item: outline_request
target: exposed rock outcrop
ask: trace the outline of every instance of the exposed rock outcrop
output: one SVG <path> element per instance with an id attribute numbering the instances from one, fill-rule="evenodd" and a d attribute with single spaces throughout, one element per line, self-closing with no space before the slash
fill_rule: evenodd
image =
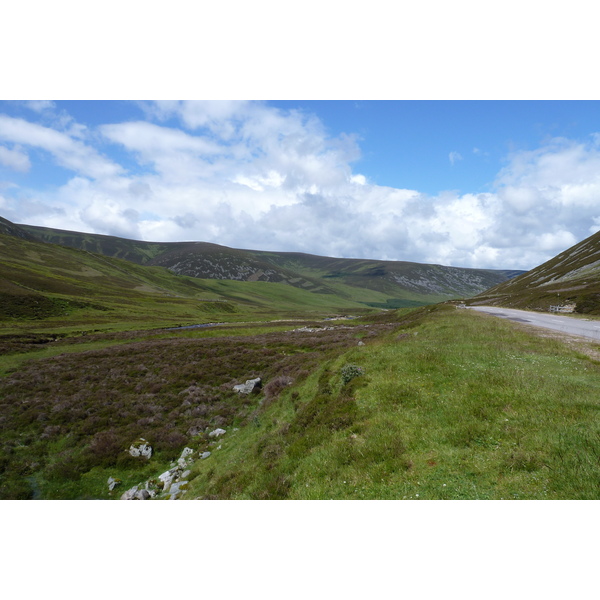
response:
<path id="1" fill-rule="evenodd" d="M 129 454 L 134 457 L 143 457 L 147 459 L 151 458 L 153 450 L 149 443 L 143 438 L 140 438 L 130 446 L 129 450 Z"/>
<path id="2" fill-rule="evenodd" d="M 262 382 L 261 378 L 257 378 L 248 380 L 243 384 L 234 385 L 233 389 L 237 392 L 243 394 L 249 394 L 255 391 L 255 390 L 259 390 L 262 386 Z"/>
<path id="3" fill-rule="evenodd" d="M 226 433 L 226 430 L 219 428 L 217 428 L 209 433 L 208 436 L 212 438 L 216 438 Z"/>

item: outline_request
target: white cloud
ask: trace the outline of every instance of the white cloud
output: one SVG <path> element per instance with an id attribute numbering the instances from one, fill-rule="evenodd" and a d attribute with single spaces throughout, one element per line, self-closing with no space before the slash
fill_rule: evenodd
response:
<path id="1" fill-rule="evenodd" d="M 464 159 L 463 158 L 462 156 L 459 152 L 453 151 L 449 153 L 449 160 L 451 164 L 452 165 L 453 165 L 457 162 Z"/>
<path id="2" fill-rule="evenodd" d="M 39 148 L 51 153 L 59 165 L 92 178 L 113 177 L 118 175 L 123 170 L 120 166 L 105 158 L 92 148 L 62 132 L 30 122 L 0 114 L 0 139 L 18 144 Z"/>
<path id="3" fill-rule="evenodd" d="M 38 148 L 50 153 L 57 163 L 76 173 L 61 186 L 14 191 L 7 187 L 2 206 L 3 217 L 48 226 L 158 241 L 199 240 L 243 248 L 296 251 L 333 256 L 377 258 L 484 268 L 532 268 L 600 228 L 600 148 L 592 141 L 553 140 L 537 150 L 512 154 L 496 178 L 493 191 L 485 194 L 445 192 L 430 196 L 415 190 L 378 186 L 353 170 L 352 164 L 361 154 L 355 136 L 330 136 L 315 115 L 272 108 L 263 103 L 163 102 L 142 104 L 146 114 L 157 122 L 139 121 L 105 124 L 92 132 L 66 116 L 51 128 L 0 115 L 0 139 L 13 146 L 0 146 L 0 163 L 24 170 L 29 164 L 24 148 Z M 100 144 L 113 144 L 131 160 L 129 171 L 99 151 Z M 455 151 L 449 157 L 452 164 L 463 157 Z"/>
<path id="4" fill-rule="evenodd" d="M 13 148 L 12 150 L 3 146 L 0 146 L 0 163 L 10 168 L 20 172 L 26 172 L 30 169 L 31 165 L 28 155 L 19 148 Z"/>
<path id="5" fill-rule="evenodd" d="M 37 113 L 41 113 L 48 110 L 53 110 L 55 107 L 55 103 L 51 101 L 45 100 L 35 100 L 31 101 L 26 101 L 24 104 L 31 110 Z"/>

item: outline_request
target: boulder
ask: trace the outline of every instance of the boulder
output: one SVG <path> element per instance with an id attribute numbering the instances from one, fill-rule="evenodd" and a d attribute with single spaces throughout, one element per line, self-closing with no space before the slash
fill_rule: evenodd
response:
<path id="1" fill-rule="evenodd" d="M 178 481 L 180 482 L 173 483 L 169 489 L 170 499 L 175 499 L 184 492 L 188 485 L 188 481 Z"/>
<path id="2" fill-rule="evenodd" d="M 153 451 L 152 448 L 144 438 L 140 438 L 130 446 L 129 451 L 129 455 L 136 457 L 143 457 L 150 460 Z"/>
<path id="3" fill-rule="evenodd" d="M 208 458 L 211 454 L 211 452 L 207 451 L 201 454 L 200 459 L 204 459 Z"/>
<path id="4" fill-rule="evenodd" d="M 213 437 L 215 438 L 220 436 L 226 433 L 226 430 L 219 428 L 218 428 L 208 433 L 209 437 Z"/>
<path id="5" fill-rule="evenodd" d="M 128 490 L 124 493 L 122 495 L 120 499 L 123 500 L 133 500 L 135 495 L 138 491 L 138 486 L 136 485 Z"/>
<path id="6" fill-rule="evenodd" d="M 158 477 L 159 481 L 163 483 L 163 491 L 167 491 L 176 477 L 179 471 L 178 467 L 165 472 Z"/>
<path id="7" fill-rule="evenodd" d="M 190 448 L 186 447 L 182 452 L 181 457 L 177 460 L 177 464 L 179 468 L 184 469 L 187 465 L 188 464 L 192 462 L 192 458 L 187 458 L 192 455 L 194 451 Z"/>
<path id="8" fill-rule="evenodd" d="M 261 378 L 257 378 L 248 380 L 243 384 L 234 385 L 233 389 L 237 392 L 243 394 L 249 394 L 262 387 L 262 383 Z"/>
<path id="9" fill-rule="evenodd" d="M 139 490 L 134 494 L 132 499 L 135 500 L 145 500 L 150 499 L 151 496 L 148 490 L 144 489 L 140 489 L 142 490 Z"/>
<path id="10" fill-rule="evenodd" d="M 121 480 L 111 477 L 109 477 L 107 482 L 109 490 L 109 491 L 113 491 L 115 487 L 121 484 Z"/>

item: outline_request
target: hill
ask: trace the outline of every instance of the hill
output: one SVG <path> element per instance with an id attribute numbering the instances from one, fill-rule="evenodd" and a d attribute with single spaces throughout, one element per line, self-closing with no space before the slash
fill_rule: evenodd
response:
<path id="1" fill-rule="evenodd" d="M 21 328 L 29 322 L 39 330 L 42 320 L 47 327 L 87 328 L 91 326 L 125 329 L 135 327 L 204 323 L 219 320 L 237 321 L 251 318 L 262 320 L 295 316 L 299 313 L 323 317 L 327 315 L 350 312 L 358 313 L 372 311 L 366 304 L 333 294 L 316 294 L 306 290 L 264 281 L 247 282 L 194 278 L 176 274 L 164 267 L 139 265 L 129 261 L 53 244 L 23 238 L 16 235 L 0 233 L 0 322 L 4 328 Z M 376 302 L 386 298 L 383 294 L 366 290 L 361 299 Z"/>
<path id="2" fill-rule="evenodd" d="M 598 232 L 539 266 L 515 278 L 497 285 L 471 299 L 469 304 L 483 304 L 539 310 L 549 310 L 551 306 L 571 306 L 575 312 L 589 314 L 600 314 L 600 232 Z"/>
<path id="3" fill-rule="evenodd" d="M 88 251 L 115 258 L 121 258 L 140 265 L 164 267 L 175 274 L 198 278 L 253 282 L 283 283 L 313 293 L 334 295 L 372 307 L 393 308 L 423 305 L 460 297 L 473 296 L 522 272 L 516 271 L 460 268 L 400 261 L 330 258 L 301 253 L 275 252 L 236 249 L 206 242 L 185 242 L 157 243 L 129 240 L 118 237 L 20 225 L 23 230 L 43 241 Z M 366 289 L 377 294 L 367 294 Z"/>

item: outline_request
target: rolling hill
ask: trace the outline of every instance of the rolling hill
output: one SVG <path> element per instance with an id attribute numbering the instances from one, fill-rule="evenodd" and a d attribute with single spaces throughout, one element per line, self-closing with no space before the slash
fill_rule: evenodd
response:
<path id="1" fill-rule="evenodd" d="M 600 232 L 598 232 L 539 266 L 515 278 L 499 284 L 471 299 L 468 304 L 483 304 L 548 311 L 551 305 L 573 305 L 575 313 L 600 314 Z"/>
<path id="2" fill-rule="evenodd" d="M 174 274 L 206 280 L 211 279 L 250 282 L 282 283 L 312 293 L 338 296 L 346 300 L 377 308 L 394 308 L 434 303 L 458 297 L 470 297 L 521 273 L 516 271 L 460 268 L 400 261 L 331 258 L 292 252 L 272 252 L 236 249 L 205 242 L 182 242 L 160 243 L 137 241 L 110 236 L 82 233 L 24 225 L 19 225 L 24 232 L 42 241 L 87 251 L 113 258 L 120 258 L 139 265 L 164 267 Z"/>

